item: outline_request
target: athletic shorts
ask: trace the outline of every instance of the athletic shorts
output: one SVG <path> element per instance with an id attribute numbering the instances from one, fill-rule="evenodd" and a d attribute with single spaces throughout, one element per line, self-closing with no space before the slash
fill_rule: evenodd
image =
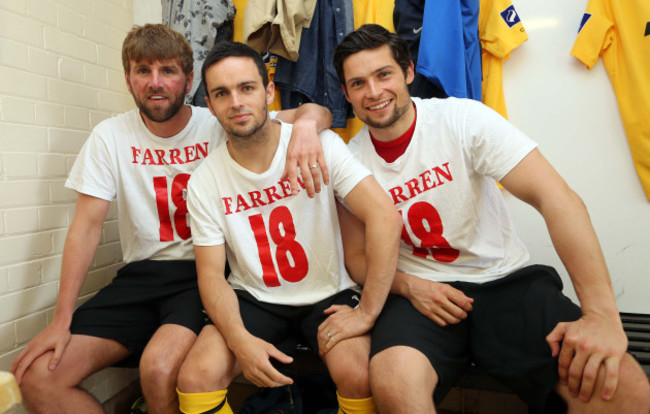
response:
<path id="1" fill-rule="evenodd" d="M 187 327 L 198 335 L 205 323 L 202 304 L 198 291 L 195 262 L 186 260 L 170 261 L 145 260 L 129 263 L 120 269 L 113 281 L 75 311 L 71 326 L 72 334 L 87 335 L 115 340 L 127 348 L 133 355 L 115 365 L 120 366 L 137 367 L 144 348 L 157 329 L 164 324 L 175 324 Z"/>
<path id="2" fill-rule="evenodd" d="M 313 350 L 318 350 L 317 335 L 319 326 L 328 316 L 323 312 L 332 305 L 347 305 L 354 308 L 359 304 L 360 294 L 352 289 L 347 289 L 312 305 L 300 306 L 293 306 L 273 304 L 259 301 L 246 291 L 239 289 L 235 289 L 238 299 L 241 316 L 245 326 L 249 333 L 270 343 L 286 354 L 291 355 L 295 353 L 297 344 L 307 345 Z"/>
<path id="3" fill-rule="evenodd" d="M 557 358 L 551 357 L 551 350 L 545 338 L 559 322 L 576 320 L 582 316 L 580 308 L 562 293 L 563 286 L 560 277 L 551 266 L 534 265 L 522 269 L 498 280 L 482 284 L 454 282 L 448 284 L 462 291 L 469 297 L 474 299 L 473 308 L 466 319 L 457 324 L 441 327 L 416 310 L 407 299 L 391 294 L 375 325 L 372 336 L 371 357 L 389 347 L 402 345 L 417 349 L 429 359 L 440 379 L 433 397 L 438 404 L 454 384 L 469 368 L 472 362 L 518 394 L 529 406 L 532 412 L 549 412 L 549 404 L 557 404 L 557 397 L 553 390 L 559 380 Z"/>

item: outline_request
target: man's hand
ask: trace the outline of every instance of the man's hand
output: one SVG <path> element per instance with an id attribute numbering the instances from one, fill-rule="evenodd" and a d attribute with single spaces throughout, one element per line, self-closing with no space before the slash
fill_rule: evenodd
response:
<path id="1" fill-rule="evenodd" d="M 319 327 L 317 336 L 320 354 L 324 355 L 328 352 L 339 342 L 348 338 L 359 336 L 368 333 L 374 324 L 374 319 L 368 315 L 364 314 L 360 307 L 355 308 L 345 305 L 333 305 L 324 311 L 326 314 L 330 315 Z"/>
<path id="2" fill-rule="evenodd" d="M 300 170 L 300 174 L 306 190 L 309 197 L 314 197 L 321 189 L 321 173 L 325 185 L 329 184 L 329 174 L 315 122 L 308 120 L 297 120 L 293 125 L 292 135 L 287 152 L 287 157 L 282 180 L 289 179 L 293 195 L 298 194 L 301 186 L 298 182 L 298 169 Z"/>
<path id="3" fill-rule="evenodd" d="M 60 327 L 54 324 L 50 324 L 41 332 L 30 341 L 25 348 L 12 363 L 11 371 L 15 376 L 19 385 L 22 381 L 23 375 L 33 362 L 39 357 L 49 351 L 54 351 L 53 355 L 48 364 L 48 368 L 52 371 L 56 368 L 70 340 L 71 336 L 69 329 Z"/>
<path id="4" fill-rule="evenodd" d="M 408 292 L 405 296 L 417 310 L 440 326 L 446 326 L 450 324 L 455 324 L 466 318 L 469 312 L 473 309 L 472 304 L 474 300 L 468 297 L 461 291 L 445 283 L 434 282 L 413 276 L 409 279 Z"/>
<path id="5" fill-rule="evenodd" d="M 244 339 L 239 341 L 231 348 L 242 370 L 244 376 L 255 385 L 259 387 L 275 387 L 292 384 L 293 380 L 279 372 L 271 363 L 270 358 L 274 358 L 282 363 L 287 364 L 292 362 L 293 358 L 283 353 L 271 344 L 263 340 L 252 335 L 247 335 Z"/>
<path id="6" fill-rule="evenodd" d="M 554 357 L 559 355 L 558 362 L 558 369 L 560 380 L 563 384 L 568 386 L 570 394 L 586 402 L 591 399 L 601 366 L 604 368 L 605 378 L 601 396 L 605 400 L 610 400 L 613 396 L 617 389 L 620 363 L 627 349 L 627 338 L 622 328 L 620 320 L 612 320 L 595 314 L 587 314 L 576 321 L 559 323 L 546 339 Z"/>

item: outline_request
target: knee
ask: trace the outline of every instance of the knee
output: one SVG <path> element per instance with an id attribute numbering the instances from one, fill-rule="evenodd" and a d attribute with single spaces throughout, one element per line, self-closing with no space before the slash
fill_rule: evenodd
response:
<path id="1" fill-rule="evenodd" d="M 373 395 L 390 395 L 394 393 L 405 392 L 405 390 L 424 390 L 432 392 L 437 384 L 437 376 L 435 371 L 426 357 L 421 353 L 413 348 L 398 346 L 385 349 L 373 356 L 370 362 L 369 371 L 370 382 Z"/>
<path id="2" fill-rule="evenodd" d="M 197 361 L 188 358 L 183 364 L 180 369 L 177 382 L 178 390 L 184 393 L 189 393 L 208 392 L 226 389 L 230 384 L 237 374 L 234 363 L 230 364 L 212 364 L 214 363 L 207 364 L 202 360 Z"/>
<path id="3" fill-rule="evenodd" d="M 627 355 L 621 366 L 618 386 L 614 399 L 630 407 L 637 407 L 639 413 L 650 413 L 650 384 L 646 375 L 638 364 L 631 356 Z"/>
<path id="4" fill-rule="evenodd" d="M 353 398 L 365 398 L 371 396 L 370 386 L 368 360 L 368 356 L 351 352 L 338 358 L 328 361 L 327 365 L 330 375 L 336 386 L 339 393 L 342 397 Z"/>
<path id="5" fill-rule="evenodd" d="M 19 386 L 22 395 L 26 401 L 30 401 L 33 396 L 38 396 L 48 394 L 48 385 L 52 385 L 52 382 L 50 381 L 32 365 L 24 374 L 21 382 Z"/>
<path id="6" fill-rule="evenodd" d="M 61 381 L 56 381 L 53 377 L 52 373 L 47 367 L 48 362 L 51 355 L 46 354 L 33 362 L 23 375 L 22 380 L 19 386 L 26 407 L 32 411 L 39 412 L 38 407 L 41 401 L 51 400 L 61 393 L 55 387 L 63 385 Z"/>
<path id="7" fill-rule="evenodd" d="M 139 366 L 141 381 L 157 386 L 162 386 L 162 384 L 169 384 L 171 381 L 175 383 L 182 360 L 176 360 L 171 358 L 163 353 L 157 352 L 144 352 L 141 358 Z"/>
<path id="8" fill-rule="evenodd" d="M 353 371 L 349 369 L 343 369 L 335 370 L 334 372 L 330 371 L 333 380 L 336 385 L 338 393 L 343 397 L 357 399 L 370 397 L 371 395 L 369 376 L 367 367 L 364 369 L 357 369 Z"/>

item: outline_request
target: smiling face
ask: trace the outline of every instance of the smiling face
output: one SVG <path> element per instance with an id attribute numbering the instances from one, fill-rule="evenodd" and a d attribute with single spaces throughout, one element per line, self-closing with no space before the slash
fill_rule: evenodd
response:
<path id="1" fill-rule="evenodd" d="M 233 56 L 222 59 L 205 70 L 205 79 L 208 95 L 206 99 L 209 108 L 219 121 L 231 138 L 244 138 L 257 134 L 265 125 L 268 118 L 268 105 L 273 101 L 274 93 L 274 87 L 271 83 L 265 88 L 261 77 L 253 60 L 248 57 Z"/>
<path id="2" fill-rule="evenodd" d="M 412 63 L 407 69 L 405 74 L 393 57 L 390 48 L 386 45 L 375 49 L 367 49 L 351 55 L 346 58 L 343 63 L 343 71 L 345 78 L 345 91 L 347 99 L 353 106 L 356 114 L 379 140 L 381 136 L 390 136 L 396 138 L 409 128 L 413 120 L 414 113 L 407 84 L 413 80 L 414 74 Z"/>
<path id="3" fill-rule="evenodd" d="M 168 121 L 178 114 L 184 103 L 185 96 L 190 90 L 192 82 L 192 74 L 186 75 L 178 61 L 174 59 L 165 61 L 140 62 L 130 61 L 130 68 L 126 77 L 128 88 L 131 93 L 138 108 L 145 117 L 152 121 L 160 123 Z"/>

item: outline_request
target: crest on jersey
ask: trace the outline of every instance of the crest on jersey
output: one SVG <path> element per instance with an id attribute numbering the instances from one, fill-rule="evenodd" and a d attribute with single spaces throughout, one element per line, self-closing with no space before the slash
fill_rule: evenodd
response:
<path id="1" fill-rule="evenodd" d="M 587 22 L 592 16 L 592 14 L 590 13 L 584 13 L 578 32 L 579 33 Z"/>
<path id="2" fill-rule="evenodd" d="M 503 20 L 508 26 L 510 28 L 511 28 L 515 25 L 520 22 L 520 19 L 514 7 L 514 5 L 511 5 L 500 13 L 501 16 Z"/>

